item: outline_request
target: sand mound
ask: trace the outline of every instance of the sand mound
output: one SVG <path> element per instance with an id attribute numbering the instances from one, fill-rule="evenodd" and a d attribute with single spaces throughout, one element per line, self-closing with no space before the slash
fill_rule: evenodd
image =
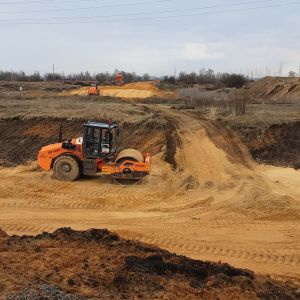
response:
<path id="1" fill-rule="evenodd" d="M 159 89 L 157 87 L 157 82 L 155 81 L 149 81 L 145 82 L 135 82 L 127 84 L 123 86 L 122 87 L 122 88 L 127 89 L 146 90 L 151 91 L 158 91 Z"/>
<path id="2" fill-rule="evenodd" d="M 168 92 L 162 91 L 157 88 L 157 82 L 153 81 L 147 82 L 136 82 L 124 85 L 120 87 L 118 86 L 99 86 L 100 92 L 100 96 L 116 97 L 120 98 L 131 99 L 141 99 L 154 98 L 156 97 L 165 99 L 166 98 L 173 98 L 177 95 L 173 92 Z M 69 91 L 64 92 L 60 95 L 72 95 L 87 96 L 88 94 L 89 87 L 82 87 L 77 89 Z"/>
<path id="3" fill-rule="evenodd" d="M 249 87 L 249 91 L 252 96 L 256 98 L 272 98 L 276 99 L 286 97 L 290 97 L 292 98 L 300 96 L 300 78 L 290 78 L 270 77 L 266 77 L 262 79 L 250 84 Z"/>
<path id="4" fill-rule="evenodd" d="M 188 295 L 190 299 L 256 299 L 260 298 L 269 299 L 296 299 L 299 294 L 295 286 L 281 283 L 262 276 L 256 276 L 250 271 L 231 267 L 227 264 L 213 263 L 190 259 L 183 256 L 178 256 L 167 251 L 135 241 L 122 239 L 118 235 L 105 230 L 92 229 L 85 231 L 74 231 L 69 228 L 61 228 L 52 233 L 44 233 L 35 237 L 29 236 L 19 237 L 15 236 L 0 240 L 0 257 L 2 264 L 0 274 L 2 278 L 0 296 L 10 299 L 40 299 L 81 299 L 93 298 L 110 299 L 134 299 L 138 298 L 147 299 L 161 298 L 170 299 L 184 299 Z"/>
<path id="5" fill-rule="evenodd" d="M 150 98 L 155 96 L 155 94 L 154 92 L 150 90 L 130 89 L 125 88 L 127 89 L 118 88 L 120 89 L 104 88 L 106 89 L 101 88 L 100 93 L 101 96 L 105 96 L 123 98 L 130 98 L 141 99 Z"/>

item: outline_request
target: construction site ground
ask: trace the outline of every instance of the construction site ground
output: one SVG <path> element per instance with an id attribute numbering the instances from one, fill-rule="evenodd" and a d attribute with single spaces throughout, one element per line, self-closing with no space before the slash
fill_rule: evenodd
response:
<path id="1" fill-rule="evenodd" d="M 229 263 L 235 267 L 250 269 L 257 273 L 270 275 L 275 278 L 300 283 L 300 172 L 296 168 L 258 164 L 254 159 L 238 131 L 228 129 L 200 116 L 193 110 L 172 109 L 174 99 L 163 103 L 122 101 L 117 99 L 76 97 L 61 98 L 53 94 L 27 95 L 4 91 L 5 95 L 0 96 L 0 139 L 1 143 L 0 152 L 0 228 L 11 235 L 38 234 L 45 231 L 52 232 L 61 227 L 70 227 L 77 230 L 84 230 L 92 228 L 106 228 L 116 232 L 124 238 L 138 240 L 195 259 Z M 57 140 L 60 121 L 65 120 L 65 136 L 79 134 L 83 119 L 113 119 L 122 123 L 121 145 L 125 147 L 131 145 L 142 151 L 149 150 L 153 157 L 153 169 L 151 175 L 137 185 L 123 186 L 99 177 L 83 178 L 76 182 L 60 182 L 53 179 L 51 173 L 39 171 L 35 160 L 36 151 L 42 144 Z M 26 159 L 19 158 L 24 151 Z"/>
<path id="2" fill-rule="evenodd" d="M 106 97 L 116 97 L 136 100 L 137 99 L 159 98 L 164 99 L 173 98 L 177 98 L 177 93 L 173 91 L 166 91 L 160 90 L 157 86 L 159 82 L 153 81 L 147 81 L 145 82 L 137 82 L 121 85 L 123 86 L 98 86 L 99 95 Z M 73 95 L 82 96 L 87 96 L 89 92 L 89 87 L 82 87 L 62 92 L 60 95 L 63 96 L 75 96 Z"/>

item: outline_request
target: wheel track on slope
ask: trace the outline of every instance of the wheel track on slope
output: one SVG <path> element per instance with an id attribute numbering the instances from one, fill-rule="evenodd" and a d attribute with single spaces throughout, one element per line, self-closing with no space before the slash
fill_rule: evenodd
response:
<path id="1" fill-rule="evenodd" d="M 46 186 L 43 180 L 34 179 L 30 178 L 26 180 L 17 177 L 17 185 L 0 187 L 0 195 L 4 201 L 0 201 L 0 207 L 4 208 L 9 207 L 16 207 L 41 208 L 45 209 L 56 208 L 85 209 L 100 209 L 107 210 L 116 209 L 121 206 L 118 204 L 121 198 L 123 203 L 133 203 L 138 201 L 138 199 L 132 192 L 112 191 L 112 187 L 94 189 L 84 189 L 80 190 L 78 187 L 74 192 L 70 184 L 56 183 Z M 76 195 L 77 200 L 74 200 L 74 195 Z M 112 199 L 109 201 L 106 199 Z"/>
<path id="2" fill-rule="evenodd" d="M 202 245 L 190 243 L 184 243 L 178 239 L 178 235 L 174 235 L 170 234 L 156 236 L 154 237 L 146 236 L 142 234 L 135 233 L 127 235 L 131 238 L 133 237 L 146 243 L 158 246 L 178 253 L 199 254 L 215 256 L 235 258 L 236 259 L 248 260 L 260 263 L 276 264 L 280 265 L 293 266 L 297 267 L 300 266 L 300 254 L 274 254 L 274 248 L 267 248 L 252 250 L 241 248 L 236 249 L 234 248 L 223 247 L 219 247 L 215 245 L 207 245 L 209 244 Z"/>

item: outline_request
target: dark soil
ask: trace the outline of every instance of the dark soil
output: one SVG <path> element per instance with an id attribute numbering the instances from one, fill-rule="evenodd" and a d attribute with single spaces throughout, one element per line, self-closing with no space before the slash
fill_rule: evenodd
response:
<path id="1" fill-rule="evenodd" d="M 168 124 L 166 132 L 166 148 L 165 161 L 169 163 L 173 167 L 174 171 L 177 167 L 177 163 L 175 157 L 177 151 L 177 147 L 181 146 L 180 145 L 180 139 L 177 130 L 176 121 L 170 118 L 169 117 L 167 125 Z"/>
<path id="2" fill-rule="evenodd" d="M 53 143 L 58 142 L 61 123 L 63 130 L 63 139 L 82 136 L 82 125 L 84 121 L 79 119 L 74 120 L 70 120 L 55 118 L 42 118 L 38 117 L 29 119 L 24 119 L 17 117 L 13 118 L 7 119 L 0 119 L 0 165 L 7 167 L 23 164 L 29 161 L 37 159 L 38 150 L 43 146 Z"/>
<path id="3" fill-rule="evenodd" d="M 242 137 L 243 142 L 247 145 L 254 159 L 260 162 L 277 166 L 292 167 L 296 169 L 300 169 L 300 122 L 293 122 L 295 123 L 283 124 L 274 124 L 267 128 L 251 127 L 240 127 L 238 130 Z"/>
<path id="4" fill-rule="evenodd" d="M 79 297 L 69 294 L 67 294 L 64 290 L 59 287 L 54 285 L 43 284 L 41 285 L 30 285 L 21 291 L 14 293 L 12 293 L 7 296 L 7 300 L 51 300 L 55 299 L 60 300 L 83 300 L 87 298 L 83 297 Z"/>
<path id="5" fill-rule="evenodd" d="M 82 126 L 85 121 L 84 119 L 70 119 L 46 117 L 25 118 L 15 117 L 14 118 L 0 119 L 0 166 L 9 167 L 25 164 L 29 161 L 36 160 L 39 149 L 43 146 L 53 143 L 58 143 L 60 136 L 60 128 L 62 125 L 62 140 L 69 138 L 73 138 L 82 136 Z M 154 124 L 141 124 L 123 123 L 121 127 L 119 139 L 119 145 L 120 149 L 125 148 L 135 148 L 143 152 L 148 152 L 153 155 L 161 151 L 164 144 L 165 131 L 162 127 L 158 127 Z M 151 139 L 156 133 L 161 134 L 159 139 Z"/>
<path id="6" fill-rule="evenodd" d="M 215 263 L 189 259 L 183 256 L 178 256 L 167 251 L 136 241 L 124 240 L 114 233 L 104 230 L 73 231 L 69 228 L 62 228 L 52 233 L 45 233 L 35 236 L 13 236 L 0 239 L 0 297 L 11 299 L 135 299 L 259 299 L 299 299 L 300 294 L 296 287 L 290 284 L 278 282 L 266 277 L 256 275 L 251 271 L 234 268 L 227 264 Z"/>

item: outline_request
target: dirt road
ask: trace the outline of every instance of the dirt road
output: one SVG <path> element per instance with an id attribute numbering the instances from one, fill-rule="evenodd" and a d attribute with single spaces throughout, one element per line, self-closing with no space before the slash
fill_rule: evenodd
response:
<path id="1" fill-rule="evenodd" d="M 258 165 L 252 161 L 247 151 L 237 138 L 226 131 L 202 120 L 197 120 L 186 113 L 162 109 L 160 112 L 175 122 L 180 142 L 175 158 L 178 167 L 174 170 L 164 160 L 164 152 L 153 157 L 153 173 L 139 185 L 131 186 L 121 186 L 97 177 L 81 180 L 77 182 L 59 182 L 51 178 L 51 174 L 38 171 L 30 167 L 4 168 L 0 169 L 0 227 L 10 234 L 34 234 L 44 231 L 51 231 L 63 226 L 69 226 L 75 229 L 104 228 L 116 231 L 126 238 L 136 239 L 162 247 L 174 252 L 195 258 L 226 262 L 238 267 L 248 268 L 260 273 L 266 273 L 300 280 L 300 172 L 295 170 Z"/>

